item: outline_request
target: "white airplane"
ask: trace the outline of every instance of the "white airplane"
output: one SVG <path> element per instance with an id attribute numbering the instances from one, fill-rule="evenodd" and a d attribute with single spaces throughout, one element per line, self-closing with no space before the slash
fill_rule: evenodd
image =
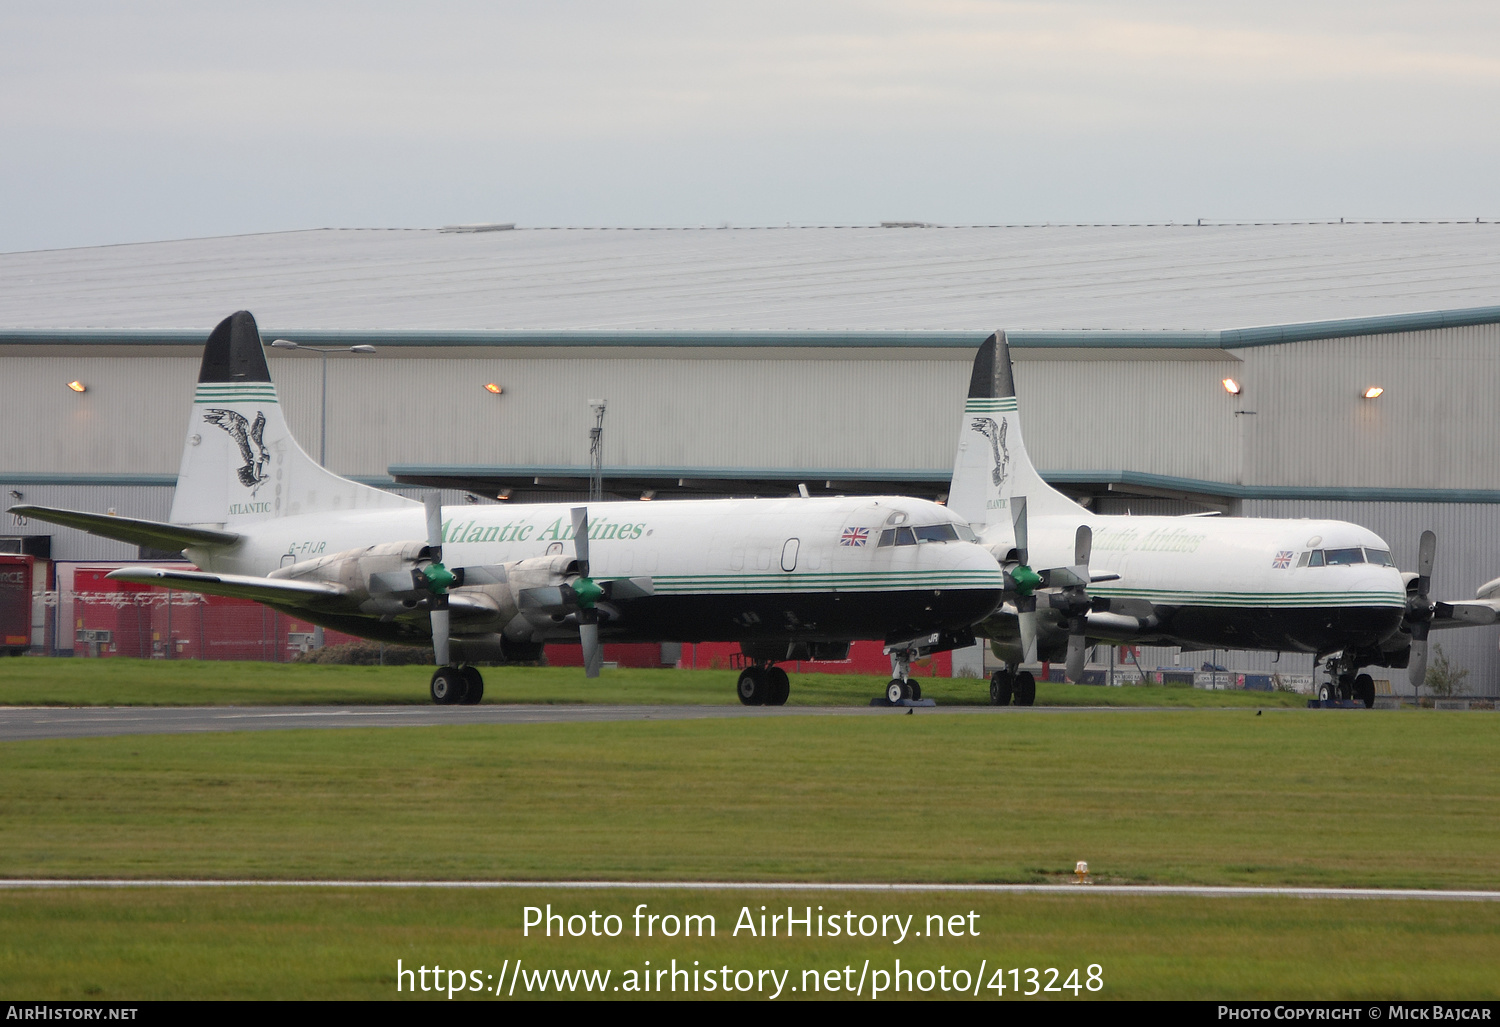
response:
<path id="1" fill-rule="evenodd" d="M 1500 578 L 1481 587 L 1474 601 L 1433 602 L 1428 592 L 1437 538 L 1430 530 L 1421 536 L 1417 572 L 1401 573 L 1392 563 L 1389 544 L 1362 526 L 1331 520 L 1097 515 L 1045 484 L 1031 464 L 1022 440 L 1010 356 L 1003 331 L 984 342 L 975 359 L 947 507 L 967 522 L 1006 570 L 1007 594 L 1002 608 L 976 627 L 1006 666 L 991 678 L 991 702 L 1031 704 L 1035 678 L 1019 666 L 1040 658 L 1065 661 L 1069 680 L 1082 681 L 1087 647 L 1096 642 L 1309 653 L 1327 662 L 1334 678 L 1321 697 L 1374 703 L 1374 682 L 1360 667 L 1405 667 L 1417 687 L 1425 677 L 1428 630 L 1496 623 L 1500 608 Z"/>
<path id="2" fill-rule="evenodd" d="M 965 522 L 943 505 L 897 496 L 439 507 L 435 494 L 424 504 L 339 477 L 314 462 L 294 440 L 281 413 L 254 318 L 242 310 L 218 324 L 207 340 L 168 523 L 25 505 L 12 512 L 131 543 L 184 551 L 198 571 L 133 566 L 111 572 L 111 578 L 202 593 L 252 599 L 296 618 L 369 639 L 434 646 L 437 665 L 429 691 L 437 703 L 478 703 L 484 686 L 473 660 L 535 660 L 545 642 L 582 642 L 588 677 L 600 673 L 603 641 L 739 641 L 751 661 L 736 686 L 745 704 L 783 704 L 790 688 L 778 661 L 840 657 L 853 639 L 884 639 L 894 656 L 888 699 L 920 699 L 919 686 L 907 673 L 913 655 L 972 644 L 969 626 L 991 615 L 1002 598 L 1005 575 Z"/>

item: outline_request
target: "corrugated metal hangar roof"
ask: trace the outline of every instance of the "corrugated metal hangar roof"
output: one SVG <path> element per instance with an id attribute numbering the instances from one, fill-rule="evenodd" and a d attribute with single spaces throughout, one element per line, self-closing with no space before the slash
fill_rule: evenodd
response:
<path id="1" fill-rule="evenodd" d="M 233 309 L 250 308 L 265 325 L 288 329 L 779 331 L 951 331 L 1105 329 L 1220 329 L 1500 304 L 1500 225 L 1493 222 L 1296 223 L 1292 224 L 725 229 L 323 230 L 0 254 L 0 328 L 175 328 L 205 331 Z"/>

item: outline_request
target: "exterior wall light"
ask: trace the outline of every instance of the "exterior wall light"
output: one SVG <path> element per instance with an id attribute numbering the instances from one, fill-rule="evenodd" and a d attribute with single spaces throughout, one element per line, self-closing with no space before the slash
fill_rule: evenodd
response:
<path id="1" fill-rule="evenodd" d="M 496 495 L 496 500 L 505 501 L 510 499 L 513 491 L 509 488 L 501 488 Z"/>
<path id="2" fill-rule="evenodd" d="M 503 391 L 502 387 L 496 383 L 492 382 L 484 385 L 483 388 L 488 392 L 494 395 L 500 395 Z"/>
<path id="3" fill-rule="evenodd" d="M 74 380 L 67 383 L 67 388 L 68 388 L 76 393 L 84 393 L 87 389 L 85 384 L 78 380 Z"/>
<path id="4" fill-rule="evenodd" d="M 654 499 L 656 495 L 656 490 L 644 490 L 640 496 L 640 501 L 650 501 Z"/>
<path id="5" fill-rule="evenodd" d="M 1232 395 L 1239 395 L 1242 391 L 1242 385 L 1234 379 L 1226 377 L 1221 383 L 1226 392 Z"/>
<path id="6" fill-rule="evenodd" d="M 1367 399 L 1373 399 L 1377 398 L 1383 394 L 1383 388 L 1379 386 L 1371 386 L 1361 393 L 1362 398 Z"/>

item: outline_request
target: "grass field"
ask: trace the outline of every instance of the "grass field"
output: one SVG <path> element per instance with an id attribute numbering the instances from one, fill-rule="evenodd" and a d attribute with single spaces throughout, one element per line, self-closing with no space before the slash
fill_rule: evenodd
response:
<path id="1" fill-rule="evenodd" d="M 372 667 L 190 661 L 54 659 L 0 659 L 0 705 L 160 705 L 355 704 L 428 703 L 429 669 L 421 667 Z M 590 682 L 579 668 L 485 668 L 486 703 L 532 703 L 733 704 L 737 671 L 616 668 Z M 1084 706 L 1305 707 L 1306 697 L 1284 692 L 1209 692 L 1188 688 L 1140 687 L 1110 688 L 1039 683 L 1038 704 Z M 872 696 L 883 694 L 886 677 L 800 673 L 788 666 L 793 684 L 789 705 L 866 705 Z M 924 695 L 944 705 L 988 703 L 987 683 L 974 679 L 923 678 Z"/>
<path id="2" fill-rule="evenodd" d="M 1080 858 L 1104 881 L 1454 887 L 1494 887 L 1500 864 L 1500 718 L 1489 714 L 1268 712 L 1248 710 L 939 716 L 578 723 L 139 736 L 7 743 L 0 747 L 0 876 L 788 880 L 919 881 L 1035 881 L 1066 877 Z"/>
<path id="3" fill-rule="evenodd" d="M 408 969 L 442 966 L 444 982 L 472 984 L 473 977 L 448 978 L 448 970 L 478 971 L 486 989 L 520 958 L 524 972 L 513 996 L 456 991 L 454 999 L 518 1000 L 556 995 L 526 984 L 534 970 L 609 970 L 604 997 L 627 997 L 611 990 L 648 968 L 729 968 L 743 987 L 757 978 L 766 988 L 733 997 L 769 998 L 775 984 L 757 970 L 783 972 L 781 998 L 850 997 L 847 991 L 808 993 L 814 979 L 826 990 L 831 969 L 841 989 L 858 981 L 867 958 L 873 971 L 946 969 L 945 984 L 961 969 L 971 982 L 985 961 L 980 997 L 1016 1000 L 1008 973 L 1003 994 L 988 988 L 995 967 L 1058 967 L 1058 977 L 1017 975 L 1023 990 L 1066 981 L 1072 968 L 1081 987 L 1096 963 L 1100 991 L 1079 990 L 1078 998 L 1179 999 L 1500 998 L 1500 920 L 1494 903 L 1267 899 L 1210 900 L 1162 896 L 811 893 L 533 890 L 478 891 L 227 888 L 0 892 L 0 980 L 8 997 L 71 999 L 283 998 L 448 1000 L 445 992 L 396 992 L 396 960 Z M 746 905 L 757 915 L 786 909 L 911 916 L 910 929 L 922 932 L 928 915 L 962 915 L 979 936 L 849 939 L 733 936 L 733 927 Z M 615 913 L 623 922 L 618 939 L 522 937 L 523 906 L 550 904 L 558 914 Z M 641 902 L 652 912 L 714 916 L 714 938 L 635 939 L 630 914 Z M 921 998 L 958 997 L 914 973 L 906 987 L 932 986 Z M 697 994 L 665 991 L 648 997 L 725 997 L 701 990 Z M 1064 1002 L 1076 1000 L 1070 989 L 1039 996 Z M 871 974 L 860 995 L 867 1000 L 879 974 Z"/>

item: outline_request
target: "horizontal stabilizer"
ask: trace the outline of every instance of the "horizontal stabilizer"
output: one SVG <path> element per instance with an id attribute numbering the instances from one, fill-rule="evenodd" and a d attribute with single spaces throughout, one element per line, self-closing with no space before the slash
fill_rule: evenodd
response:
<path id="1" fill-rule="evenodd" d="M 128 566 L 111 572 L 107 578 L 225 597 L 248 599 L 271 604 L 304 606 L 323 605 L 348 593 L 343 586 L 330 583 L 303 581 L 142 566 Z"/>
<path id="2" fill-rule="evenodd" d="M 166 550 L 180 550 L 188 547 L 229 546 L 238 542 L 241 536 L 236 533 L 140 519 L 23 504 L 11 507 L 9 513 L 74 528 L 99 536 L 137 545 Z"/>

